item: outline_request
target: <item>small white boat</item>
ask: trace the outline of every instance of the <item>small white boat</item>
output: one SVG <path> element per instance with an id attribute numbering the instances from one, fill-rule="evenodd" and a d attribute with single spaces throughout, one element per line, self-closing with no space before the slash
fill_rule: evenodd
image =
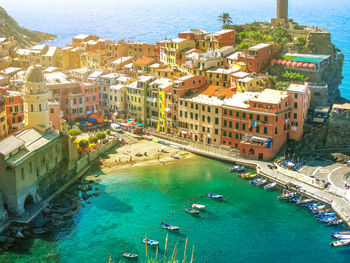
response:
<path id="1" fill-rule="evenodd" d="M 192 204 L 192 208 L 197 209 L 204 209 L 207 207 L 205 205 L 197 204 Z"/>
<path id="2" fill-rule="evenodd" d="M 332 238 L 333 237 L 337 239 L 350 240 L 350 235 L 348 234 L 332 234 Z"/>
<path id="3" fill-rule="evenodd" d="M 273 188 L 278 184 L 274 182 L 275 183 L 271 183 L 264 186 L 264 189 L 272 189 Z"/>
<path id="4" fill-rule="evenodd" d="M 173 231 L 179 231 L 180 228 L 177 226 L 166 224 L 165 225 L 162 221 L 161 226 L 162 224 L 162 228 Z"/>
<path id="5" fill-rule="evenodd" d="M 350 239 L 343 239 L 341 240 L 336 241 L 332 242 L 331 241 L 331 246 L 337 247 L 341 246 L 345 246 L 350 244 Z"/>
<path id="6" fill-rule="evenodd" d="M 229 172 L 242 172 L 243 171 L 245 167 L 242 165 L 241 166 L 237 165 L 238 166 L 234 166 L 229 168 Z"/>
<path id="7" fill-rule="evenodd" d="M 159 244 L 159 242 L 154 240 L 148 239 L 147 240 L 147 244 L 151 246 L 158 246 Z M 144 238 L 141 239 L 142 243 L 146 243 L 146 239 Z"/>
<path id="8" fill-rule="evenodd" d="M 138 255 L 137 254 L 129 253 L 123 253 L 123 256 L 129 259 L 137 259 L 138 257 Z"/>
<path id="9" fill-rule="evenodd" d="M 265 184 L 267 181 L 267 179 L 261 179 L 263 180 L 258 180 L 255 184 L 256 186 L 260 186 Z"/>

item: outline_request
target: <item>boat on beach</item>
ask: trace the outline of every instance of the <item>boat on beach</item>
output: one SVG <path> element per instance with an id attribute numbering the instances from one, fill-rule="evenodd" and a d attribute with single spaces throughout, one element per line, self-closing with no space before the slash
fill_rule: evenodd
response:
<path id="1" fill-rule="evenodd" d="M 230 171 L 228 172 L 242 172 L 243 171 L 245 167 L 242 165 L 241 166 L 237 165 L 232 167 L 231 166 L 228 170 Z"/>
<path id="2" fill-rule="evenodd" d="M 178 226 L 168 225 L 170 224 L 165 224 L 162 222 L 161 221 L 162 228 L 173 231 L 178 231 L 180 228 Z"/>
<path id="3" fill-rule="evenodd" d="M 192 214 L 197 215 L 201 212 L 195 209 L 185 209 L 186 212 Z"/>
<path id="4" fill-rule="evenodd" d="M 295 197 L 297 194 L 297 192 L 285 191 L 283 191 L 282 194 L 277 197 L 278 200 L 288 200 Z"/>
<path id="5" fill-rule="evenodd" d="M 269 184 L 268 184 L 263 187 L 265 189 L 272 189 L 273 188 L 278 184 L 274 182 Z"/>
<path id="6" fill-rule="evenodd" d="M 223 195 L 208 193 L 206 193 L 207 196 L 213 199 L 219 199 L 223 198 Z"/>
<path id="7" fill-rule="evenodd" d="M 350 243 L 350 239 L 340 239 L 342 240 L 335 241 L 330 243 L 330 245 L 336 247 L 349 245 Z"/>
<path id="8" fill-rule="evenodd" d="M 138 259 L 138 255 L 137 254 L 129 253 L 123 253 L 123 257 L 130 259 L 131 259 L 135 260 Z"/>
<path id="9" fill-rule="evenodd" d="M 180 157 L 178 156 L 179 155 L 173 154 L 169 156 L 175 159 L 180 159 Z"/>
<path id="10" fill-rule="evenodd" d="M 158 246 L 159 244 L 159 242 L 155 240 L 147 239 L 147 244 L 151 246 Z M 146 244 L 144 243 L 146 243 L 146 239 L 144 238 L 141 239 L 142 243 Z"/>
<path id="11" fill-rule="evenodd" d="M 257 176 L 257 174 L 252 174 L 246 173 L 248 174 L 244 174 L 241 178 L 245 179 L 249 179 L 253 178 Z"/>
<path id="12" fill-rule="evenodd" d="M 204 209 L 207 207 L 205 205 L 197 204 L 192 204 L 192 208 L 197 209 Z"/>

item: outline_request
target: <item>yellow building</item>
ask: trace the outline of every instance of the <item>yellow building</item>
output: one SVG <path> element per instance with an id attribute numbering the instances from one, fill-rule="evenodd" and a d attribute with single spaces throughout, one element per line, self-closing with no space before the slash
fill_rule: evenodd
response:
<path id="1" fill-rule="evenodd" d="M 61 61 L 61 65 L 63 69 L 73 69 L 80 68 L 81 66 L 80 57 L 84 50 L 82 47 L 79 47 L 67 46 L 61 49 L 61 55 L 60 57 Z"/>
<path id="2" fill-rule="evenodd" d="M 155 70 L 155 74 L 157 78 L 171 78 L 169 79 L 174 80 L 176 78 L 183 77 L 181 76 L 187 75 L 181 71 L 180 70 L 176 68 L 177 69 L 165 68 L 158 68 L 156 69 Z"/>
<path id="3" fill-rule="evenodd" d="M 82 53 L 80 57 L 81 65 L 81 67 L 86 67 L 90 69 L 98 69 L 102 68 L 107 65 L 108 60 L 107 62 L 108 51 L 106 50 L 99 50 L 90 51 Z"/>
<path id="4" fill-rule="evenodd" d="M 41 131 L 46 131 L 47 129 L 52 127 L 49 119 L 48 102 L 50 92 L 48 87 L 46 85 L 46 81 L 43 74 L 39 68 L 35 66 L 31 66 L 27 71 L 24 77 L 24 81 L 22 93 L 23 97 L 25 128 L 33 128 L 37 129 Z"/>
<path id="5" fill-rule="evenodd" d="M 54 46 L 40 45 L 36 45 L 30 49 L 29 56 L 29 64 L 32 65 L 40 65 L 44 67 L 61 67 L 60 60 L 59 51 L 58 47 Z"/>
<path id="6" fill-rule="evenodd" d="M 263 75 L 256 76 L 252 75 L 251 76 L 247 76 L 240 79 L 236 80 L 236 85 L 238 93 L 239 92 L 247 92 L 245 91 L 253 92 L 257 92 L 262 91 L 267 87 L 265 81 L 266 83 L 267 76 Z"/>
<path id="7" fill-rule="evenodd" d="M 191 49 L 195 48 L 196 44 L 194 40 L 191 40 L 179 38 L 175 38 L 173 39 L 164 41 L 165 43 L 165 60 L 166 64 L 172 67 L 186 58 L 182 56 L 181 52 L 187 49 Z"/>
<path id="8" fill-rule="evenodd" d="M 221 68 L 213 68 L 204 72 L 205 75 L 207 79 L 207 83 L 211 85 L 213 85 L 225 87 L 230 87 L 231 85 L 231 74 L 239 70 L 236 68 L 225 69 Z"/>
<path id="9" fill-rule="evenodd" d="M 7 118 L 5 104 L 5 100 L 3 96 L 1 94 L 0 96 L 0 140 L 4 138 L 8 135 L 8 129 Z"/>
<path id="10" fill-rule="evenodd" d="M 147 73 L 151 72 L 151 70 L 150 66 L 155 63 L 155 60 L 152 58 L 145 57 L 143 56 L 138 59 L 133 63 L 134 69 L 138 74 Z"/>

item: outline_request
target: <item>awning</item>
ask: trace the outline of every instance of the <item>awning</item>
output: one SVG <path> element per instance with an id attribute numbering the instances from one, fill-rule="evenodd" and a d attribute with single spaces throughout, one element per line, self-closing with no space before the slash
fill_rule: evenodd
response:
<path id="1" fill-rule="evenodd" d="M 268 138 L 259 137 L 255 136 L 253 136 L 252 138 L 251 136 L 251 141 L 262 143 L 267 143 L 268 139 Z"/>
<path id="2" fill-rule="evenodd" d="M 170 108 L 165 108 L 165 111 L 168 112 L 170 111 Z"/>
<path id="3" fill-rule="evenodd" d="M 186 130 L 182 130 L 181 133 L 183 134 L 187 134 L 189 132 Z"/>

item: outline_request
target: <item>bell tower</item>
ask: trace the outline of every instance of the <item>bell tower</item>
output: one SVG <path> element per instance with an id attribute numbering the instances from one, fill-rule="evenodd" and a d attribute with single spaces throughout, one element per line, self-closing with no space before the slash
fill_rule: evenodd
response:
<path id="1" fill-rule="evenodd" d="M 280 20 L 288 20 L 288 0 L 277 0 L 277 19 Z"/>
<path id="2" fill-rule="evenodd" d="M 49 118 L 48 104 L 49 94 L 49 89 L 47 88 L 45 79 L 43 74 L 39 68 L 35 66 L 30 66 L 27 71 L 24 77 L 23 89 L 22 91 L 24 111 L 25 128 L 33 128 L 37 129 L 41 131 L 45 131 L 52 127 Z"/>

